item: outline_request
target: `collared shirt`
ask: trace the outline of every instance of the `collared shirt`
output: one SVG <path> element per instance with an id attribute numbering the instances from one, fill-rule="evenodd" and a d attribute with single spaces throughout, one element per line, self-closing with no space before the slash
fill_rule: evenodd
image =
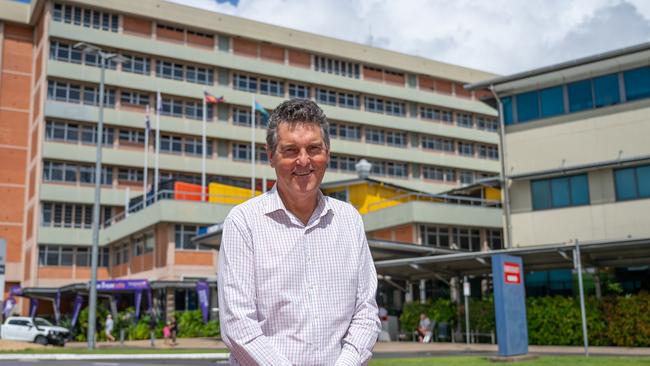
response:
<path id="1" fill-rule="evenodd" d="M 222 338 L 231 351 L 231 364 L 236 365 L 358 365 L 368 362 L 381 326 L 375 297 L 377 282 L 375 269 L 366 239 L 362 220 L 358 212 L 349 204 L 319 194 L 318 204 L 306 225 L 286 209 L 277 191 L 273 189 L 232 209 L 224 223 L 218 268 L 219 312 Z"/>

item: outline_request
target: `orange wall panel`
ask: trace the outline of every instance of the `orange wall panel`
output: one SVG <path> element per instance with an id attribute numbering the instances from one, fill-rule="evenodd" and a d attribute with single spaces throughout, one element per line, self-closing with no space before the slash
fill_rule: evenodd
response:
<path id="1" fill-rule="evenodd" d="M 392 240 L 392 234 L 390 229 L 382 229 L 384 230 L 380 230 L 369 233 L 368 236 L 369 236 L 374 239 L 385 240 Z"/>
<path id="2" fill-rule="evenodd" d="M 33 121 L 35 121 L 39 118 L 41 110 L 40 95 L 40 93 L 36 92 L 34 95 L 34 106 L 33 113 L 32 118 L 33 116 Z"/>
<path id="3" fill-rule="evenodd" d="M 153 252 L 149 252 L 151 253 L 147 253 L 142 256 L 142 267 L 144 271 L 152 270 L 153 269 L 153 265 L 154 259 Z"/>
<path id="4" fill-rule="evenodd" d="M 311 66 L 311 55 L 307 52 L 300 51 L 296 50 L 289 50 L 289 54 L 288 56 L 290 65 L 295 66 L 310 68 Z"/>
<path id="5" fill-rule="evenodd" d="M 238 55 L 248 56 L 253 57 L 258 57 L 258 43 L 253 41 L 240 38 L 233 38 L 233 52 Z"/>
<path id="6" fill-rule="evenodd" d="M 5 110 L 0 110 L 0 145 L 13 145 L 26 147 L 28 142 L 27 139 L 28 134 L 29 114 L 25 112 Z"/>
<path id="7" fill-rule="evenodd" d="M 155 239 L 156 241 L 155 249 L 156 257 L 155 267 L 162 267 L 166 266 L 167 261 L 167 257 L 168 235 L 168 227 L 166 224 L 156 225 Z"/>
<path id="8" fill-rule="evenodd" d="M 30 172 L 30 174 L 28 186 L 28 200 L 32 199 L 35 193 L 36 179 L 36 168 L 33 168 Z"/>
<path id="9" fill-rule="evenodd" d="M 38 134 L 38 128 L 34 128 L 31 134 L 31 141 L 30 158 L 29 160 L 30 162 L 36 157 L 38 145 L 38 138 L 37 140 Z"/>
<path id="10" fill-rule="evenodd" d="M 21 258 L 22 246 L 22 226 L 8 226 L 0 225 L 0 237 L 6 238 L 7 246 L 7 253 L 6 262 L 20 262 Z"/>
<path id="11" fill-rule="evenodd" d="M 209 266 L 213 265 L 213 251 L 179 251 L 178 249 L 175 253 L 175 265 L 188 265 Z"/>
<path id="12" fill-rule="evenodd" d="M 403 86 L 405 85 L 405 76 L 403 75 L 398 75 L 390 73 L 385 73 L 384 77 L 386 82 L 389 83 L 398 85 Z"/>
<path id="13" fill-rule="evenodd" d="M 482 99 L 486 99 L 493 98 L 493 97 L 492 93 L 488 90 L 477 90 L 479 91 L 475 91 L 475 94 L 476 98 L 482 100 Z"/>
<path id="14" fill-rule="evenodd" d="M 30 76 L 9 73 L 3 72 L 1 77 L 0 84 L 2 86 L 0 89 L 0 107 L 4 108 L 23 109 L 29 109 L 30 101 L 29 94 L 30 96 Z"/>
<path id="15" fill-rule="evenodd" d="M 2 66 L 4 70 L 9 70 L 18 72 L 31 73 L 32 61 L 32 41 L 7 38 L 5 38 L 3 43 L 2 54 Z"/>
<path id="16" fill-rule="evenodd" d="M 123 28 L 125 33 L 130 33 L 138 35 L 142 35 L 147 37 L 151 37 L 151 21 L 139 18 L 123 15 Z"/>
<path id="17" fill-rule="evenodd" d="M 0 147 L 0 183 L 15 184 L 25 184 L 25 177 L 26 155 L 26 151 L 13 148 Z"/>
<path id="18" fill-rule="evenodd" d="M 30 248 L 25 251 L 24 264 L 24 279 L 28 281 L 31 277 L 31 262 L 32 264 L 31 255 L 32 249 Z"/>
<path id="19" fill-rule="evenodd" d="M 38 268 L 38 279 L 72 279 L 72 272 L 73 266 L 43 266 Z"/>
<path id="20" fill-rule="evenodd" d="M 35 70 L 34 85 L 40 79 L 42 71 L 42 59 L 44 47 L 42 47 L 38 53 L 36 57 L 35 66 Z"/>
<path id="21" fill-rule="evenodd" d="M 0 200 L 3 208 L 0 212 L 0 221 L 19 223 L 23 223 L 24 195 L 24 188 L 10 187 L 0 187 Z"/>
<path id="22" fill-rule="evenodd" d="M 261 58 L 271 61 L 275 62 L 284 63 L 285 56 L 285 52 L 284 48 L 277 46 L 266 44 L 262 44 L 260 48 L 260 54 Z"/>

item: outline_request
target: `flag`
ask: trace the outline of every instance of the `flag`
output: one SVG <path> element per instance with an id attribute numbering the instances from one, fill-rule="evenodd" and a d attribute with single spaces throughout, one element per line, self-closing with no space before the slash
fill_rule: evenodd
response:
<path id="1" fill-rule="evenodd" d="M 206 103 L 210 104 L 214 104 L 223 103 L 225 100 L 223 96 L 217 97 L 211 94 L 206 91 L 204 91 L 204 96 Z"/>
<path id="2" fill-rule="evenodd" d="M 255 110 L 261 113 L 263 116 L 268 117 L 269 117 L 269 113 L 268 112 L 262 105 L 255 101 L 254 103 L 255 107 Z"/>

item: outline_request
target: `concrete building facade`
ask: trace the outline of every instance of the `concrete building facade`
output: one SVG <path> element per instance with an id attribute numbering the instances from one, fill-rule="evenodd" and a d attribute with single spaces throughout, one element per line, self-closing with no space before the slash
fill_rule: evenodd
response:
<path id="1" fill-rule="evenodd" d="M 160 141 L 160 179 L 200 184 L 202 144 L 202 100 L 204 90 L 226 100 L 207 109 L 207 182 L 250 189 L 251 98 L 270 110 L 286 98 L 311 98 L 322 106 L 331 122 L 332 156 L 325 183 L 355 179 L 354 164 L 363 158 L 373 163 L 371 177 L 426 195 L 447 191 L 500 174 L 496 111 L 478 100 L 488 95 L 484 90 L 467 92 L 462 86 L 495 76 L 484 72 L 157 0 L 142 2 L 76 0 L 72 1 L 39 0 L 28 3 L 0 2 L 0 198 L 4 208 L 0 218 L 0 235 L 8 240 L 6 287 L 56 288 L 89 280 L 93 190 L 100 71 L 97 58 L 72 47 L 82 41 L 125 57 L 127 62 L 109 65 L 106 74 L 99 279 L 142 278 L 159 281 L 181 281 L 215 277 L 216 252 L 190 241 L 199 227 L 222 221 L 233 204 L 166 199 L 130 214 L 126 202 L 143 194 L 144 175 L 152 186 L 155 139 L 144 146 L 146 106 L 155 109 L 158 90 L 161 94 Z M 410 202 L 392 214 L 367 216 L 368 237 L 437 246 L 426 238 L 457 237 L 464 242 L 500 241 L 500 208 L 492 207 L 487 219 L 482 208 L 461 207 L 448 220 L 432 221 L 431 217 L 443 218 L 438 206 Z M 275 178 L 263 148 L 265 120 L 258 112 L 256 119 L 257 190 L 265 190 Z M 188 289 L 163 293 L 172 308 L 188 309 Z M 143 171 L 145 150 L 149 160 L 149 171 Z M 465 250 L 480 250 L 480 245 L 468 244 Z M 402 220 L 407 209 L 411 220 Z"/>

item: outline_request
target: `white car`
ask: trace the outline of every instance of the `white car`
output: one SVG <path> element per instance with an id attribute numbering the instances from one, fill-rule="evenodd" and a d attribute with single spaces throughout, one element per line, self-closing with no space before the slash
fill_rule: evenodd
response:
<path id="1" fill-rule="evenodd" d="M 0 336 L 2 339 L 23 341 L 34 342 L 42 345 L 53 344 L 63 346 L 68 338 L 70 331 L 63 327 L 53 325 L 48 321 L 42 318 L 18 317 L 9 317 L 0 328 Z"/>

